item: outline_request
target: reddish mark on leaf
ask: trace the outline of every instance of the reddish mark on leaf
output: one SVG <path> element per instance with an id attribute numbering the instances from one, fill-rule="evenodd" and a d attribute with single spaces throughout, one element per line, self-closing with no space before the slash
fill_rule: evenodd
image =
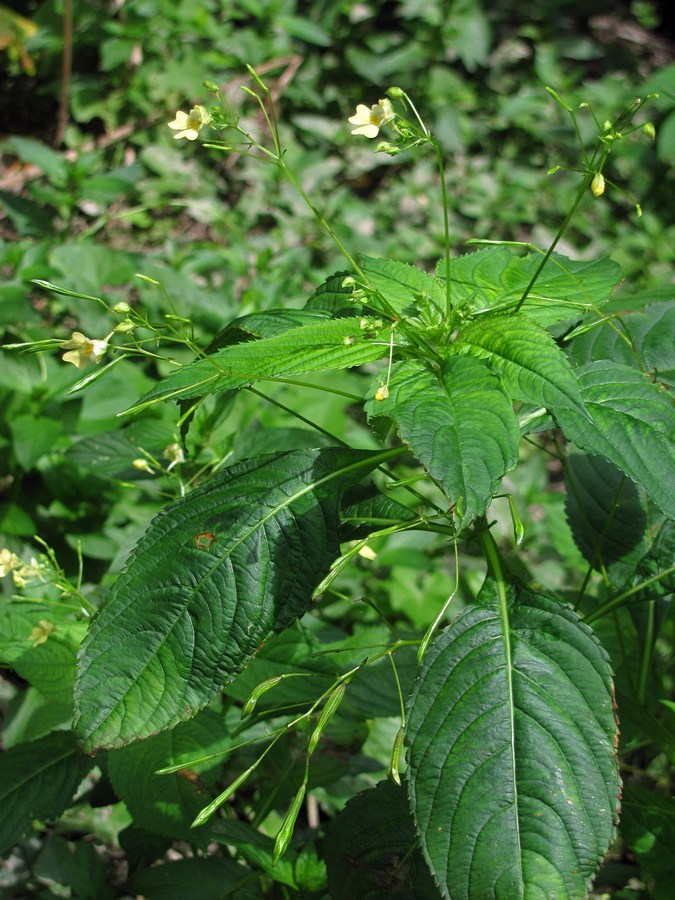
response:
<path id="1" fill-rule="evenodd" d="M 215 534 L 211 532 L 205 532 L 195 535 L 195 540 L 198 549 L 208 549 L 215 540 L 216 538 Z"/>

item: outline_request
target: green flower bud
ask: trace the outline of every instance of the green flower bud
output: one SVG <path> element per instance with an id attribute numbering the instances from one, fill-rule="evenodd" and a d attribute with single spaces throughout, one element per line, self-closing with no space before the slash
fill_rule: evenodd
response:
<path id="1" fill-rule="evenodd" d="M 376 147 L 376 152 L 384 152 L 392 156 L 396 155 L 400 152 L 400 148 L 393 144 L 389 142 L 380 142 Z"/>
<path id="2" fill-rule="evenodd" d="M 646 122 L 642 127 L 643 132 L 652 140 L 654 140 L 656 135 L 655 128 L 652 122 Z"/>

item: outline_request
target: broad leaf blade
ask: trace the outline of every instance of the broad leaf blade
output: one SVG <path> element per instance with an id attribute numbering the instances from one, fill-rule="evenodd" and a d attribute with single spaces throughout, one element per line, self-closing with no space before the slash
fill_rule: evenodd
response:
<path id="1" fill-rule="evenodd" d="M 566 474 L 567 492 L 565 510 L 576 543 L 586 560 L 597 570 L 610 569 L 612 578 L 616 582 L 628 578 L 647 549 L 645 535 L 647 520 L 638 490 L 634 483 L 612 464 L 602 458 L 579 453 L 572 453 L 567 456 Z"/>
<path id="2" fill-rule="evenodd" d="M 551 337 L 541 326 L 522 314 L 496 314 L 478 318 L 462 329 L 453 349 L 459 352 L 466 352 L 487 360 L 500 374 L 513 398 L 554 410 L 559 407 L 572 408 L 583 416 L 584 412 L 581 394 L 572 369 L 565 355 L 557 346 Z"/>
<path id="3" fill-rule="evenodd" d="M 117 580 L 83 643 L 75 691 L 78 733 L 88 752 L 100 747 L 117 747 L 173 725 L 205 706 L 246 664 L 261 643 L 305 612 L 313 592 L 339 553 L 338 512 L 342 489 L 397 452 L 323 450 L 319 451 L 291 451 L 240 463 L 226 470 L 169 507 L 155 519 L 137 547 L 126 571 Z"/>
<path id="4" fill-rule="evenodd" d="M 619 327 L 599 326 L 574 339 L 571 343 L 570 357 L 574 365 L 580 366 L 591 361 L 611 360 L 616 363 L 621 363 L 634 367 L 637 357 L 642 363 L 641 368 L 653 375 L 655 379 L 675 388 L 675 304 L 670 301 L 650 304 L 646 309 L 624 314 L 617 318 Z"/>
<path id="5" fill-rule="evenodd" d="M 200 844 L 205 850 L 210 830 L 209 823 L 192 830 L 190 824 L 205 805 L 212 799 L 203 786 L 200 778 L 185 776 L 196 774 L 192 771 L 182 770 L 173 774 L 156 775 L 158 769 L 183 763 L 187 766 L 192 760 L 225 752 L 230 743 L 222 717 L 208 708 L 190 721 L 181 723 L 172 730 L 120 749 L 108 755 L 108 772 L 117 796 L 123 801 L 131 814 L 135 825 L 149 831 Z"/>
<path id="6" fill-rule="evenodd" d="M 373 789 L 365 791 L 352 798 L 330 824 L 325 841 L 325 848 L 330 896 L 333 900 L 381 900 L 384 896 L 403 900 L 435 900 L 438 894 L 421 854 L 415 844 L 416 836 L 403 789 L 389 782 L 381 782 Z"/>
<path id="7" fill-rule="evenodd" d="M 393 312 L 400 317 L 415 318 L 424 310 L 436 319 L 443 314 L 445 298 L 440 282 L 417 267 L 395 260 L 363 257 L 361 261 L 362 268 L 370 283 L 379 293 L 387 305 L 383 312 Z M 375 299 L 373 306 L 378 308 L 378 303 Z"/>
<path id="8" fill-rule="evenodd" d="M 608 300 L 621 278 L 621 267 L 608 258 L 589 261 L 575 261 L 554 253 L 539 275 L 522 308 L 529 318 L 546 327 L 596 309 Z M 491 247 L 451 260 L 451 297 L 455 307 L 473 311 L 489 309 L 512 309 L 517 305 L 541 261 L 541 254 L 532 253 L 524 257 L 515 256 L 509 249 Z M 438 267 L 439 275 L 444 276 L 446 263 L 442 260 Z"/>
<path id="9" fill-rule="evenodd" d="M 588 414 L 583 416 L 568 408 L 557 408 L 555 415 L 566 437 L 587 452 L 603 456 L 643 487 L 666 516 L 675 520 L 675 407 L 668 393 L 654 384 L 645 376 L 629 367 L 606 360 L 588 364 L 576 372 Z"/>
<path id="10" fill-rule="evenodd" d="M 382 325 L 381 320 L 347 317 L 293 328 L 271 337 L 253 341 L 245 341 L 227 346 L 205 359 L 198 360 L 177 370 L 160 382 L 127 412 L 135 412 L 156 402 L 168 399 L 179 400 L 243 387 L 260 380 L 336 368 L 347 368 L 374 361 L 387 355 L 390 329 L 380 334 L 376 329 Z"/>
<path id="11" fill-rule="evenodd" d="M 418 359 L 395 364 L 391 372 L 388 397 L 380 401 L 374 398 L 379 382 L 371 391 L 365 408 L 370 417 L 387 416 L 393 419 L 401 437 L 457 508 L 461 522 L 466 523 L 485 511 L 505 473 L 516 465 L 520 432 L 510 399 L 505 394 L 499 379 L 481 360 L 466 356 L 455 356 L 447 359 L 438 372 Z"/>
<path id="12" fill-rule="evenodd" d="M 466 609 L 429 649 L 409 703 L 408 736 L 411 804 L 423 850 L 444 896 L 452 899 L 480 897 L 582 897 L 612 838 L 619 786 L 615 757 L 616 732 L 608 658 L 588 628 L 572 611 L 544 596 L 510 587 L 508 610 L 500 608 L 494 585 L 484 590 L 486 605 Z"/>
<path id="13" fill-rule="evenodd" d="M 0 758 L 0 853 L 4 853 L 16 843 L 29 828 L 32 820 L 36 818 L 46 821 L 57 818 L 68 806 L 79 783 L 92 763 L 80 760 L 75 739 L 70 732 L 58 731 L 27 744 L 20 744 L 4 752 Z"/>

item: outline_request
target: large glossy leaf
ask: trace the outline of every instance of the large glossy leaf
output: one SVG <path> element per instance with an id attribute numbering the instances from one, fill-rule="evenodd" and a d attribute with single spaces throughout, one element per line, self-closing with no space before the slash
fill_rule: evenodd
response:
<path id="1" fill-rule="evenodd" d="M 517 420 L 510 400 L 505 393 L 499 379 L 482 360 L 467 356 L 448 357 L 439 371 L 418 360 L 410 360 L 394 365 L 389 382 L 389 396 L 382 400 L 374 399 L 381 382 L 375 383 L 365 407 L 370 417 L 387 416 L 393 419 L 401 437 L 455 505 L 461 522 L 465 523 L 484 512 L 505 473 L 516 465 L 520 434 Z"/>
<path id="2" fill-rule="evenodd" d="M 291 451 L 240 463 L 221 473 L 163 511 L 150 526 L 92 624 L 82 649 L 75 691 L 78 733 L 88 752 L 102 746 L 116 747 L 174 725 L 208 703 L 246 664 L 262 642 L 306 611 L 313 591 L 339 553 L 338 515 L 341 490 L 393 455 L 389 452 L 323 450 L 319 451 Z"/>
<path id="3" fill-rule="evenodd" d="M 388 352 L 390 329 L 378 333 L 382 321 L 373 319 L 346 317 L 293 328 L 271 337 L 229 345 L 209 356 L 182 367 L 161 381 L 127 412 L 134 412 L 161 400 L 190 398 L 243 387 L 259 380 L 336 368 L 348 368 L 381 359 Z"/>
<path id="4" fill-rule="evenodd" d="M 169 775 L 156 775 L 158 769 L 183 763 L 187 766 L 192 760 L 224 752 L 230 743 L 222 716 L 207 708 L 191 721 L 181 723 L 173 729 L 111 753 L 108 757 L 108 774 L 117 795 L 126 805 L 136 826 L 158 833 L 199 844 L 205 849 L 210 829 L 208 824 L 191 830 L 190 824 L 211 798 L 193 772 L 180 771 Z"/>
<path id="5" fill-rule="evenodd" d="M 627 366 L 605 360 L 587 364 L 576 372 L 589 417 L 582 416 L 568 408 L 557 408 L 555 415 L 566 437 L 587 452 L 605 457 L 643 487 L 666 516 L 675 520 L 675 406 L 669 394 L 651 382 L 648 377 Z"/>
<path id="6" fill-rule="evenodd" d="M 131 880 L 134 892 L 152 900 L 184 900 L 188 897 L 199 897 L 199 900 L 221 900 L 228 897 L 235 897 L 239 900 L 262 900 L 265 895 L 250 870 L 228 858 L 211 857 L 207 858 L 184 858 L 167 862 L 144 869 L 134 874 Z"/>
<path id="7" fill-rule="evenodd" d="M 624 314 L 618 318 L 614 328 L 605 324 L 583 334 L 572 341 L 570 357 L 574 365 L 580 366 L 590 361 L 609 360 L 634 367 L 637 362 L 657 380 L 675 387 L 675 304 L 670 300 L 666 302 L 649 304 L 646 309 Z"/>
<path id="8" fill-rule="evenodd" d="M 483 605 L 466 609 L 429 648 L 408 705 L 410 800 L 423 850 L 445 898 L 465 898 L 582 897 L 613 836 L 619 786 L 615 757 L 616 731 L 608 657 L 590 631 L 571 610 L 542 595 L 511 586 L 502 603 L 492 582 L 482 592 Z"/>
<path id="9" fill-rule="evenodd" d="M 566 471 L 567 496 L 565 505 L 566 513 L 576 543 L 586 560 L 597 570 L 610 569 L 614 581 L 622 581 L 630 575 L 647 549 L 645 535 L 647 520 L 639 492 L 635 484 L 613 465 L 603 458 L 579 453 L 570 453 L 567 458 Z"/>
<path id="10" fill-rule="evenodd" d="M 500 374 L 511 396 L 516 399 L 552 410 L 561 407 L 574 409 L 583 416 L 583 404 L 579 388 L 568 360 L 547 332 L 535 322 L 522 314 L 495 314 L 478 318 L 462 329 L 453 349 L 486 359 Z"/>
<path id="11" fill-rule="evenodd" d="M 608 299 L 621 278 L 621 268 L 617 263 L 607 258 L 593 261 L 574 261 L 554 253 L 538 277 L 522 308 L 530 318 L 545 326 L 594 310 Z M 541 261 L 541 255 L 532 253 L 524 257 L 515 256 L 509 249 L 502 247 L 490 247 L 460 257 L 451 261 L 451 296 L 454 306 L 473 311 L 489 309 L 513 309 L 519 301 Z M 445 276 L 445 264 L 443 260 L 438 267 L 439 274 Z"/>
<path id="12" fill-rule="evenodd" d="M 373 789 L 365 791 L 350 800 L 342 812 L 330 823 L 324 843 L 328 875 L 328 884 L 332 900 L 380 900 L 385 897 L 403 900 L 436 900 L 438 893 L 416 842 L 415 832 L 403 789 L 390 782 L 381 782 Z"/>
<path id="13" fill-rule="evenodd" d="M 27 744 L 20 744 L 4 752 L 0 757 L 0 853 L 4 853 L 14 845 L 29 828 L 32 820 L 36 818 L 46 821 L 57 818 L 68 806 L 79 783 L 91 765 L 91 761 L 84 761 L 78 757 L 78 749 L 73 735 L 66 731 L 58 731 Z"/>

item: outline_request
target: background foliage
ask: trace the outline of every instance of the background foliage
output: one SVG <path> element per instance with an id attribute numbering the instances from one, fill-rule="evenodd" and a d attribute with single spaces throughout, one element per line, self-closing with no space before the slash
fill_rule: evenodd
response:
<path id="1" fill-rule="evenodd" d="M 673 159 L 675 155 L 675 71 L 671 38 L 648 2 L 628 6 L 557 3 L 391 2 L 156 0 L 112 5 L 94 0 L 73 3 L 72 73 L 63 95 L 64 23 L 70 5 L 65 0 L 0 10 L 2 151 L 0 243 L 0 322 L 6 343 L 106 333 L 110 319 L 98 303 L 37 288 L 37 278 L 80 294 L 137 305 L 158 322 L 169 312 L 192 320 L 195 341 L 204 345 L 233 317 L 281 307 L 296 309 L 343 261 L 275 169 L 208 151 L 187 154 L 165 125 L 176 109 L 204 100 L 203 79 L 212 79 L 234 100 L 250 63 L 273 85 L 289 160 L 318 207 L 333 219 L 344 244 L 373 257 L 391 256 L 429 269 L 443 251 L 437 173 L 429 159 L 378 155 L 350 136 L 345 121 L 357 102 L 372 102 L 393 82 L 410 93 L 446 149 L 452 235 L 458 253 L 471 237 L 549 243 L 570 203 L 571 175 L 550 168 L 576 164 L 575 135 L 544 87 L 550 84 L 574 106 L 587 100 L 601 118 L 652 89 L 662 94 L 651 110 L 657 142 L 625 142 L 611 176 L 640 200 L 642 219 L 617 189 L 587 203 L 560 250 L 577 260 L 609 255 L 622 266 L 626 282 L 611 302 L 616 309 L 640 311 L 647 301 L 671 300 Z M 329 730 L 330 745 L 314 758 L 310 784 L 316 818 L 306 821 L 286 856 L 272 867 L 273 836 L 303 776 L 301 738 L 271 752 L 253 784 L 236 795 L 236 817 L 207 832 L 186 827 L 206 801 L 255 760 L 248 746 L 198 767 L 194 777 L 149 778 L 153 769 L 226 749 L 239 728 L 240 707 L 261 680 L 299 670 L 317 646 L 349 644 L 355 661 L 387 635 L 373 606 L 402 630 L 425 627 L 445 598 L 450 571 L 443 539 L 423 534 L 382 540 L 375 567 L 356 566 L 298 630 L 276 636 L 228 689 L 223 703 L 166 733 L 114 752 L 84 770 L 68 731 L 76 653 L 85 632 L 71 607 L 98 605 L 151 518 L 204 471 L 273 449 L 316 446 L 324 440 L 252 393 L 235 405 L 227 393 L 201 407 L 188 434 L 189 460 L 171 468 L 163 453 L 181 439 L 174 407 L 155 406 L 120 429 L 118 415 L 169 373 L 163 362 L 121 363 L 82 393 L 66 393 L 81 376 L 52 354 L 22 356 L 4 351 L 0 365 L 1 545 L 28 562 L 45 551 L 36 534 L 53 550 L 61 588 L 41 583 L 18 605 L 11 578 L 4 579 L 0 624 L 5 718 L 3 772 L 26 773 L 26 784 L 2 801 L 12 815 L 2 834 L 8 864 L 0 873 L 6 896 L 117 896 L 182 897 L 198 876 L 203 897 L 223 896 L 223 884 L 244 896 L 353 896 L 353 883 L 327 884 L 324 863 L 365 852 L 352 822 L 398 815 L 393 785 L 382 784 L 398 724 L 385 661 L 358 674 Z M 620 897 L 671 896 L 667 853 L 675 733 L 671 663 L 672 615 L 664 604 L 653 670 L 640 670 L 640 647 L 656 626 L 639 612 L 616 611 L 627 646 L 618 646 L 601 620 L 593 624 L 610 653 L 624 707 L 621 751 L 626 784 L 621 838 L 596 884 Z M 584 546 L 583 492 L 599 475 L 576 465 L 579 490 L 564 498 L 556 469 L 533 452 L 510 485 L 525 521 L 524 574 L 561 599 L 575 599 L 592 549 Z M 362 447 L 376 446 L 365 422 L 347 403 L 285 386 L 283 400 L 310 421 Z M 403 808 L 397 846 L 374 842 L 370 870 L 388 873 L 392 856 L 406 858 L 389 889 L 435 896 L 419 852 L 410 853 Z M 258 700 L 261 713 L 314 698 L 309 679 L 290 677 Z M 642 557 L 634 506 L 629 506 L 614 566 Z M 474 598 L 483 579 L 483 563 L 466 549 L 457 607 Z M 61 806 L 34 813 L 42 779 L 58 778 L 63 790 Z M 331 374 L 330 386 L 360 393 L 364 384 L 358 372 Z M 48 773 L 33 771 L 22 745 L 30 741 L 37 760 L 52 758 Z M 398 668 L 405 694 L 411 688 L 415 654 Z M 359 794 L 335 817 L 351 795 L 367 787 L 379 793 L 365 811 Z M 320 655 L 312 672 L 334 677 L 336 666 Z M 669 539 L 664 535 L 657 567 L 668 568 Z M 508 539 L 508 515 L 497 511 L 497 533 Z M 144 451 L 153 472 L 133 467 Z M 192 355 L 177 342 L 175 359 L 189 361 Z M 672 336 L 672 321 L 666 318 L 659 334 Z M 57 628 L 39 642 L 45 620 Z"/>

